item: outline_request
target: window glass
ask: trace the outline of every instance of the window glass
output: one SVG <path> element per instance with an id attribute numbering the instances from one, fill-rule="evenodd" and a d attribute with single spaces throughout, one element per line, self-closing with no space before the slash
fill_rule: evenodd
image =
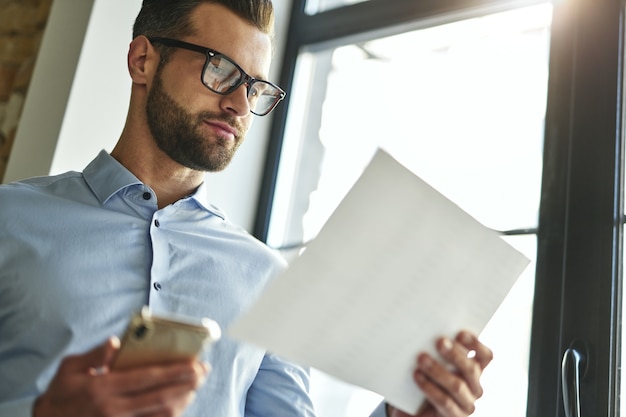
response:
<path id="1" fill-rule="evenodd" d="M 286 257 L 296 256 L 302 244 L 313 238 L 359 176 L 378 147 L 382 148 L 486 226 L 502 231 L 525 231 L 526 235 L 505 238 L 533 261 L 481 337 L 495 352 L 496 358 L 484 376 L 485 397 L 481 400 L 475 416 L 497 415 L 505 408 L 508 415 L 525 417 L 526 408 L 528 353 L 534 280 L 534 265 L 541 178 L 544 118 L 546 106 L 551 5 L 547 3 L 360 43 L 330 47 L 312 47 L 301 53 L 297 63 L 268 236 L 269 246 L 295 249 L 284 253 Z M 349 386 L 314 372 L 312 389 L 321 417 L 364 415 L 380 397 Z M 385 221 L 383 216 L 371 221 Z"/>
<path id="2" fill-rule="evenodd" d="M 383 148 L 484 224 L 498 230 L 537 227 L 548 67 L 548 43 L 551 6 L 545 4 L 367 42 L 300 54 L 297 66 L 283 146 L 268 241 L 273 246 L 304 242 L 312 238 L 356 180 L 378 147 Z"/>
<path id="3" fill-rule="evenodd" d="M 307 0 L 305 7 L 305 13 L 311 15 L 323 12 L 329 10 L 353 4 L 363 2 L 369 0 Z"/>

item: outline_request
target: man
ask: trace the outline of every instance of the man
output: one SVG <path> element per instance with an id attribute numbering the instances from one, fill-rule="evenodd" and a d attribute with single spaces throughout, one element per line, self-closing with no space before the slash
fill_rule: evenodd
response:
<path id="1" fill-rule="evenodd" d="M 272 50 L 273 11 L 270 0 L 145 0 L 138 17 L 128 55 L 128 69 L 133 82 L 127 122 L 111 155 L 103 152 L 81 172 L 33 179 L 0 187 L 0 416 L 68 417 L 79 416 L 314 416 L 308 393 L 308 376 L 304 369 L 261 350 L 224 338 L 197 362 L 189 361 L 117 371 L 109 368 L 120 342 L 113 335 L 121 335 L 130 315 L 147 303 L 155 311 L 214 318 L 224 329 L 253 302 L 268 281 L 286 266 L 274 253 L 224 217 L 222 212 L 207 202 L 203 174 L 226 168 L 256 115 L 266 115 L 282 97 L 282 90 L 266 81 Z M 415 379 L 429 401 L 419 412 L 422 417 L 457 417 L 472 414 L 475 400 L 483 393 L 478 378 L 491 358 L 491 351 L 470 334 L 462 331 L 454 341 L 443 338 L 436 343 L 444 363 L 422 353 L 417 359 Z M 398 410 L 382 405 L 376 415 L 407 416 Z"/>

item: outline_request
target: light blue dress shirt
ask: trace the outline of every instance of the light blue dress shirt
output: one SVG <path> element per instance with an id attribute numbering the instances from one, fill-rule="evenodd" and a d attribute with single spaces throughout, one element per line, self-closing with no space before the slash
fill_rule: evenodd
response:
<path id="1" fill-rule="evenodd" d="M 286 266 L 283 260 L 241 228 L 229 222 L 221 211 L 207 202 L 204 184 L 192 195 L 158 210 L 155 193 L 104 151 L 82 173 L 72 172 L 57 176 L 30 179 L 0 187 L 0 417 L 30 417 L 33 399 L 45 390 L 63 357 L 84 352 L 102 343 L 111 335 L 121 335 L 132 313 L 147 304 L 156 312 L 168 312 L 214 319 L 225 329 L 259 294 L 268 281 Z M 201 358 L 212 365 L 212 373 L 199 391 L 196 400 L 185 413 L 186 417 L 215 416 L 277 417 L 312 416 L 314 412 L 308 394 L 308 372 L 254 347 L 238 343 L 226 336 Z"/>

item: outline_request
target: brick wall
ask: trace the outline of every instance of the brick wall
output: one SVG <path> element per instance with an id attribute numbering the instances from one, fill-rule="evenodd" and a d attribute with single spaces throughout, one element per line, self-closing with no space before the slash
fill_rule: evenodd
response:
<path id="1" fill-rule="evenodd" d="M 50 9 L 53 0 L 0 0 L 0 183 L 3 178 L 13 142 L 38 50 Z M 51 82 L 54 82 L 54 74 L 51 74 Z"/>

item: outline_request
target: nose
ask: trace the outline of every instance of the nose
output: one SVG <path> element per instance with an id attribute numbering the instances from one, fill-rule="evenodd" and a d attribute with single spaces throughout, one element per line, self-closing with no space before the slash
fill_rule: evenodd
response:
<path id="1" fill-rule="evenodd" d="M 250 112 L 250 105 L 248 101 L 247 94 L 247 84 L 243 84 L 234 91 L 227 95 L 221 97 L 220 103 L 223 110 L 229 113 L 233 114 L 237 116 L 247 116 Z"/>

